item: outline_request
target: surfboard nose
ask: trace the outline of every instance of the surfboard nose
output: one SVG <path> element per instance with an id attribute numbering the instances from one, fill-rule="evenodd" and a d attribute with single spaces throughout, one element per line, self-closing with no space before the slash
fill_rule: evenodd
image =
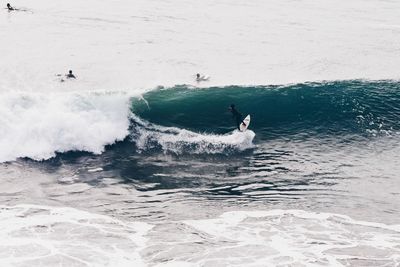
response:
<path id="1" fill-rule="evenodd" d="M 243 131 L 247 130 L 248 127 L 250 123 L 251 118 L 250 115 L 247 115 L 243 121 L 240 125 L 239 127 L 241 132 L 245 132 Z"/>

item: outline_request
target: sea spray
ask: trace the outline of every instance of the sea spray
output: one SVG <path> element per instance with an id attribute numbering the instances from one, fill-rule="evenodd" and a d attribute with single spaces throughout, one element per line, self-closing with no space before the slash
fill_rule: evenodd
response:
<path id="1" fill-rule="evenodd" d="M 129 96 L 122 93 L 60 93 L 56 94 L 22 93 L 2 93 L 0 97 L 0 162 L 15 160 L 20 157 L 27 157 L 38 160 L 47 159 L 54 156 L 56 152 L 63 152 L 75 150 L 82 151 L 87 151 L 98 154 L 104 150 L 104 146 L 125 138 L 128 134 L 129 122 Z"/>

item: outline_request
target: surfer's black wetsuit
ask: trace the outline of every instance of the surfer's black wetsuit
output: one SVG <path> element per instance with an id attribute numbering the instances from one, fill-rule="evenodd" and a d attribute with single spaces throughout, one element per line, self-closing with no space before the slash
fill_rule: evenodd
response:
<path id="1" fill-rule="evenodd" d="M 14 11 L 15 9 L 8 3 L 7 2 L 7 7 L 8 11 Z"/>
<path id="2" fill-rule="evenodd" d="M 238 129 L 240 130 L 240 125 L 243 121 L 243 117 L 241 113 L 240 113 L 236 110 L 234 105 L 231 105 L 230 110 L 232 113 L 234 120 L 235 118 L 236 124 Z"/>
<path id="3" fill-rule="evenodd" d="M 76 79 L 75 75 L 73 74 L 71 70 L 70 70 L 68 74 L 67 73 L 66 78 L 71 79 L 71 78 Z"/>

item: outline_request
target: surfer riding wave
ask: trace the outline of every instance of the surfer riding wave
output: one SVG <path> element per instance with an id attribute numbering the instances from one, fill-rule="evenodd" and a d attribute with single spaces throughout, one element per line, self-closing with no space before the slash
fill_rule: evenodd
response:
<path id="1" fill-rule="evenodd" d="M 234 104 L 231 104 L 229 108 L 229 109 L 231 112 L 235 121 L 236 121 L 236 125 L 238 130 L 240 131 L 240 124 L 241 126 L 242 122 L 245 127 L 246 125 L 243 121 L 243 116 L 240 112 L 239 113 L 236 109 Z"/>

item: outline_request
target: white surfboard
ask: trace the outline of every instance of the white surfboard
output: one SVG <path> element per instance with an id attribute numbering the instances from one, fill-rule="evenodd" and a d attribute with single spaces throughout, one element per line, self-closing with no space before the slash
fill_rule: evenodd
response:
<path id="1" fill-rule="evenodd" d="M 240 125 L 239 127 L 241 132 L 242 132 L 246 131 L 250 123 L 250 115 L 247 115 L 243 121 Z"/>
<path id="2" fill-rule="evenodd" d="M 206 75 L 201 75 L 200 77 L 196 77 L 196 81 L 198 82 L 207 81 L 210 79 L 210 76 Z"/>

